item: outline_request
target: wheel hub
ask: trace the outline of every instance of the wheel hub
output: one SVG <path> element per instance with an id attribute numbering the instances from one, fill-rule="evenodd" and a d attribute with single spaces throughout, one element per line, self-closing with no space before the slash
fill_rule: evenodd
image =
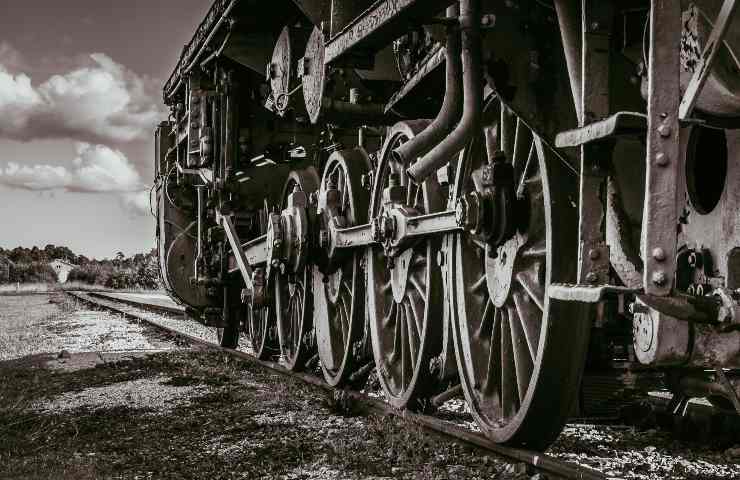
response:
<path id="1" fill-rule="evenodd" d="M 391 270 L 391 283 L 394 300 L 397 303 L 401 303 L 406 293 L 406 289 L 409 273 L 409 269 L 413 254 L 413 249 L 407 249 L 395 258 L 394 266 Z"/>
<path id="2" fill-rule="evenodd" d="M 288 196 L 287 207 L 279 214 L 271 213 L 268 220 L 267 241 L 267 262 L 270 267 L 284 269 L 288 272 L 293 273 L 298 272 L 306 262 L 308 251 L 308 234 L 309 230 L 307 212 L 308 199 L 306 194 L 296 186 L 293 192 Z"/>
<path id="3" fill-rule="evenodd" d="M 519 236 L 514 236 L 496 249 L 490 246 L 486 248 L 485 263 L 486 261 L 486 281 L 492 303 L 497 307 L 501 308 L 508 298 L 513 278 L 514 268 L 521 243 Z"/>
<path id="4" fill-rule="evenodd" d="M 343 278 L 343 273 L 341 268 L 339 268 L 335 271 L 325 276 L 327 296 L 331 303 L 335 304 L 338 300 L 340 292 L 341 283 Z"/>

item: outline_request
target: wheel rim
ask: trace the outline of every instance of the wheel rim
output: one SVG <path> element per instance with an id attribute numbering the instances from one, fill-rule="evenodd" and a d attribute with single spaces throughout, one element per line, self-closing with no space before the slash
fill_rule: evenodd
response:
<path id="1" fill-rule="evenodd" d="M 357 252 L 349 252 L 326 268 L 313 267 L 313 291 L 316 340 L 323 373 L 327 383 L 333 386 L 345 384 L 362 359 L 363 353 L 356 347 L 362 338 L 365 316 L 364 302 L 365 294 L 360 262 L 362 255 Z M 365 223 L 367 219 L 368 192 L 360 186 L 360 177 L 369 170 L 368 161 L 365 155 L 358 150 L 352 150 L 333 153 L 328 161 L 321 181 L 320 192 L 324 192 L 332 182 L 339 189 L 341 199 L 339 213 L 344 217 L 347 227 Z"/>
<path id="2" fill-rule="evenodd" d="M 546 294 L 547 286 L 554 281 L 574 281 L 575 264 L 573 260 L 577 241 L 565 234 L 577 231 L 577 210 L 548 189 L 548 170 L 555 162 L 546 162 L 547 149 L 524 123 L 494 99 L 487 105 L 485 134 L 473 140 L 461 156 L 457 171 L 455 199 L 474 189 L 476 170 L 488 160 L 486 150 L 501 149 L 513 164 L 517 190 L 523 209 L 517 209 L 518 223 L 516 235 L 492 252 L 492 248 L 467 233 L 454 235 L 450 281 L 456 353 L 463 391 L 474 416 L 484 432 L 495 441 L 522 444 L 537 448 L 545 447 L 559 433 L 577 388 L 587 342 L 588 324 L 577 319 L 583 318 L 584 310 L 573 304 L 550 302 Z M 554 316 L 574 323 L 570 340 L 562 335 L 562 327 L 555 332 L 552 326 Z M 554 349 L 567 347 L 569 352 L 560 352 L 562 358 L 558 360 Z M 553 234 L 552 221 L 554 217 L 558 219 L 558 234 Z"/>
<path id="3" fill-rule="evenodd" d="M 392 260 L 386 256 L 382 247 L 368 248 L 367 261 L 368 284 L 376 286 L 367 297 L 374 356 L 381 385 L 389 402 L 397 408 L 423 409 L 423 400 L 434 392 L 437 386 L 430 372 L 430 360 L 441 352 L 441 337 L 443 306 L 441 284 L 441 273 L 436 261 L 436 252 L 442 247 L 439 238 L 431 237 L 413 245 Z M 419 185 L 413 182 L 404 173 L 408 166 L 397 160 L 390 152 L 410 139 L 427 124 L 402 123 L 393 128 L 385 145 L 377 170 L 372 205 L 372 216 L 376 217 L 381 213 L 383 189 L 387 186 L 390 173 L 398 174 L 406 193 L 405 207 L 413 209 L 419 214 L 432 213 L 441 210 L 443 196 L 435 177 Z"/>
<path id="4" fill-rule="evenodd" d="M 255 308 L 251 305 L 247 305 L 245 309 L 247 318 L 248 331 L 250 338 L 252 348 L 256 357 L 261 360 L 272 359 L 277 353 L 278 342 L 275 327 L 274 308 L 269 306 L 265 307 Z"/>
<path id="5" fill-rule="evenodd" d="M 276 271 L 275 287 L 276 309 L 276 316 L 281 354 L 286 367 L 291 370 L 297 370 L 303 368 L 311 349 L 307 342 L 308 336 L 313 327 L 312 316 L 313 312 L 310 279 L 311 264 L 306 263 L 298 271 L 281 273 Z M 316 191 L 319 182 L 314 169 L 310 168 L 305 170 L 291 172 L 283 190 L 281 208 L 287 208 L 288 196 L 296 186 L 308 195 Z"/>

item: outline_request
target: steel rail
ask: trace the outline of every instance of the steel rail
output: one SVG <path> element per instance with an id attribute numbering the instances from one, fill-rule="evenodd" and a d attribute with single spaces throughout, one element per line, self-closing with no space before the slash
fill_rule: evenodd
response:
<path id="1" fill-rule="evenodd" d="M 592 480 L 605 480 L 607 476 L 590 468 L 559 460 L 543 453 L 495 444 L 481 434 L 466 429 L 432 416 L 403 410 L 397 410 L 387 403 L 355 391 L 343 390 L 350 399 L 367 407 L 369 411 L 382 415 L 399 417 L 432 433 L 486 450 L 507 460 L 525 463 L 544 473 L 554 475 L 560 478 Z M 160 324 L 145 317 L 117 307 L 108 302 L 115 302 L 143 309 L 181 315 L 185 312 L 181 309 L 114 297 L 101 292 L 87 294 L 83 292 L 66 291 L 67 294 L 83 302 L 121 314 L 128 316 L 173 335 L 182 337 L 194 343 L 211 348 L 262 366 L 281 374 L 298 379 L 329 392 L 338 391 L 316 376 L 301 372 L 292 372 L 276 362 L 259 360 L 250 354 L 241 351 L 225 348 L 197 337 Z"/>

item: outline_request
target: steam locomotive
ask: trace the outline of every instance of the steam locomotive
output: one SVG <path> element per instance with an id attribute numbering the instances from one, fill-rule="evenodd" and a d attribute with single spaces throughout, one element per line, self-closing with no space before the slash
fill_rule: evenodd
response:
<path id="1" fill-rule="evenodd" d="M 740 411 L 740 193 L 732 186 L 740 171 L 740 81 L 740 23 L 735 0 L 271 0 L 216 0 L 182 53 L 163 93 L 171 116 L 156 128 L 157 243 L 161 275 L 167 290 L 205 324 L 217 327 L 224 347 L 248 341 L 258 358 L 278 358 L 290 370 L 319 364 L 328 385 L 350 388 L 374 369 L 388 402 L 400 409 L 429 409 L 429 399 L 452 388 L 461 390 L 480 429 L 494 442 L 544 449 L 556 438 L 573 408 L 584 369 L 620 361 L 661 371 L 673 396 L 671 408 L 680 412 L 691 397 L 705 397 L 718 408 Z"/>

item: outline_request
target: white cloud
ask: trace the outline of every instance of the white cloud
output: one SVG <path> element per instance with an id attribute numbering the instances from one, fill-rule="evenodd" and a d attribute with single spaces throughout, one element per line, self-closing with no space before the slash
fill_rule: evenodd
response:
<path id="1" fill-rule="evenodd" d="M 150 196 L 150 190 L 148 189 L 137 192 L 125 193 L 120 196 L 121 204 L 122 208 L 132 217 L 139 216 L 147 216 L 151 215 Z"/>
<path id="2" fill-rule="evenodd" d="M 89 55 L 85 64 L 64 73 L 54 75 L 38 85 L 33 84 L 30 76 L 24 73 L 11 74 L 12 63 L 22 64 L 21 60 L 9 46 L 4 48 L 0 43 L 0 136 L 23 141 L 44 138 L 68 138 L 100 143 L 117 143 L 149 138 L 157 122 L 164 114 L 155 82 L 150 79 L 141 77 L 117 63 L 105 54 L 97 53 Z"/>
<path id="3" fill-rule="evenodd" d="M 63 190 L 71 192 L 102 193 L 108 192 L 123 193 L 137 192 L 145 188 L 137 171 L 122 152 L 103 145 L 94 145 L 86 143 L 77 143 L 77 156 L 73 161 L 71 170 L 63 166 L 55 166 L 42 164 L 29 166 L 11 162 L 4 169 L 0 168 L 0 183 L 10 187 L 36 191 Z"/>

